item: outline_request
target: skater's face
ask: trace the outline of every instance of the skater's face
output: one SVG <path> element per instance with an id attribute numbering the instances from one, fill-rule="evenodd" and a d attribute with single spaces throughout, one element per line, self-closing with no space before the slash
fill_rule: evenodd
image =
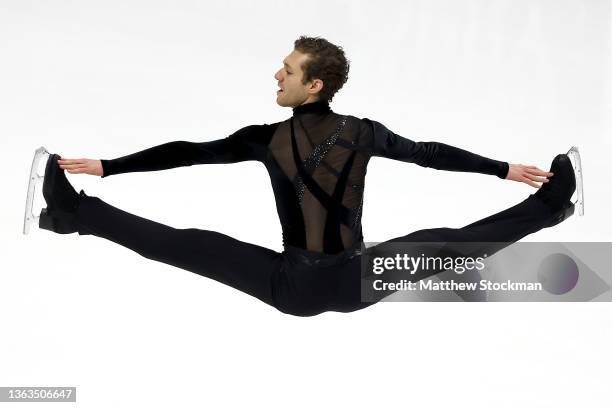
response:
<path id="1" fill-rule="evenodd" d="M 309 55 L 293 50 L 283 61 L 283 67 L 274 76 L 280 89 L 277 92 L 277 102 L 280 106 L 287 107 L 295 107 L 303 104 L 317 101 L 319 98 L 318 94 L 323 87 L 323 82 L 319 79 L 314 79 L 304 84 L 302 82 L 303 74 L 302 67 L 304 63 L 308 61 Z"/>

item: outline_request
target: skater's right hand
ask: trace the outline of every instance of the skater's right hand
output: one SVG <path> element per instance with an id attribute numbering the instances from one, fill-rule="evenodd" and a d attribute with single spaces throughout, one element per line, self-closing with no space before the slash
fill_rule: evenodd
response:
<path id="1" fill-rule="evenodd" d="M 67 159 L 62 157 L 62 158 L 58 160 L 59 167 L 68 171 L 68 173 L 75 174 L 88 174 L 98 176 L 103 176 L 103 168 L 100 160 L 94 159 Z"/>
<path id="2" fill-rule="evenodd" d="M 554 176 L 554 173 L 544 171 L 533 165 L 513 164 L 509 164 L 509 170 L 506 176 L 506 179 L 525 183 L 535 188 L 539 188 L 542 186 L 536 183 L 545 183 L 549 182 L 548 177 Z"/>

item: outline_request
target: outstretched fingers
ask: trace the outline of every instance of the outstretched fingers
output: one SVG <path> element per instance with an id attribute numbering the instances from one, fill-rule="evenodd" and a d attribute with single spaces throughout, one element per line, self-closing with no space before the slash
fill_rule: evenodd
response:
<path id="1" fill-rule="evenodd" d="M 78 169 L 85 169 L 87 166 L 86 159 L 59 159 L 58 161 L 59 167 L 66 170 L 70 173 L 75 173 L 79 172 Z"/>
<path id="2" fill-rule="evenodd" d="M 515 176 L 515 180 L 522 182 L 531 186 L 535 188 L 539 188 L 542 186 L 538 183 L 546 183 L 550 181 L 547 177 L 553 176 L 554 173 L 541 170 L 537 166 L 529 165 L 520 165 L 516 165 L 517 174 Z"/>
<path id="3" fill-rule="evenodd" d="M 529 178 L 525 177 L 524 177 L 520 180 L 523 182 L 535 188 L 540 188 L 540 185 L 537 184 Z"/>
<path id="4" fill-rule="evenodd" d="M 553 173 L 544 171 L 535 166 L 525 166 L 525 171 L 530 174 L 541 176 L 549 177 L 555 174 Z"/>
<path id="5" fill-rule="evenodd" d="M 548 177 L 554 176 L 554 172 L 544 171 L 536 166 L 532 165 L 514 164 L 510 164 L 510 168 L 506 177 L 507 179 L 525 183 L 535 188 L 541 188 L 540 184 L 549 182 Z"/>

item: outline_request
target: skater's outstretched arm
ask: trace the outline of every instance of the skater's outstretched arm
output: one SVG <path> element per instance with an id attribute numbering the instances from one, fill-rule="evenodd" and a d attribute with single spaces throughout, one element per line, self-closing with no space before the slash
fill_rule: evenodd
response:
<path id="1" fill-rule="evenodd" d="M 365 118 L 364 120 L 371 126 L 373 133 L 373 156 L 384 157 L 414 163 L 420 166 L 450 171 L 472 172 L 495 175 L 504 180 L 509 170 L 509 163 L 487 158 L 453 146 L 437 142 L 415 142 L 394 133 L 379 122 Z"/>
<path id="2" fill-rule="evenodd" d="M 379 122 L 365 118 L 363 119 L 371 126 L 374 140 L 373 156 L 377 156 L 414 163 L 424 167 L 431 167 L 438 170 L 461 171 L 494 175 L 500 178 L 524 183 L 536 188 L 542 187 L 538 183 L 546 183 L 553 173 L 542 170 L 535 166 L 529 166 L 521 164 L 513 164 L 487 158 L 444 143 L 432 142 L 415 142 L 392 132 Z"/>
<path id="3" fill-rule="evenodd" d="M 435 168 L 440 170 L 472 172 L 495 175 L 499 178 L 522 182 L 536 188 L 540 187 L 539 183 L 545 183 L 553 173 L 544 171 L 532 165 L 512 164 L 484 157 L 447 144 L 436 142 L 415 142 L 394 133 L 379 122 L 363 118 L 371 126 L 373 133 L 373 155 L 414 163 L 421 166 Z"/>
<path id="4" fill-rule="evenodd" d="M 178 167 L 199 164 L 233 163 L 251 160 L 259 160 L 262 152 L 258 147 L 275 129 L 278 124 L 246 126 L 226 138 L 205 142 L 172 141 L 128 155 L 110 160 L 72 159 L 64 159 L 59 161 L 60 167 L 66 169 L 70 173 L 82 173 L 98 175 L 102 177 L 121 173 L 163 170 Z"/>

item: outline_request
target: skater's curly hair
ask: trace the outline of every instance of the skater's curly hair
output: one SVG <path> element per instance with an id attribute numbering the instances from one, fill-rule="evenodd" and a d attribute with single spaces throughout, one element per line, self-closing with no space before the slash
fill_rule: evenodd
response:
<path id="1" fill-rule="evenodd" d="M 324 101 L 331 102 L 336 93 L 344 84 L 348 80 L 348 76 L 350 64 L 346 58 L 342 47 L 333 44 L 323 38 L 317 37 L 300 36 L 294 43 L 294 49 L 302 53 L 308 54 L 309 58 L 301 67 L 303 74 L 302 83 L 304 84 L 316 78 L 322 80 L 324 85 L 322 89 L 319 93 L 320 100 Z"/>

